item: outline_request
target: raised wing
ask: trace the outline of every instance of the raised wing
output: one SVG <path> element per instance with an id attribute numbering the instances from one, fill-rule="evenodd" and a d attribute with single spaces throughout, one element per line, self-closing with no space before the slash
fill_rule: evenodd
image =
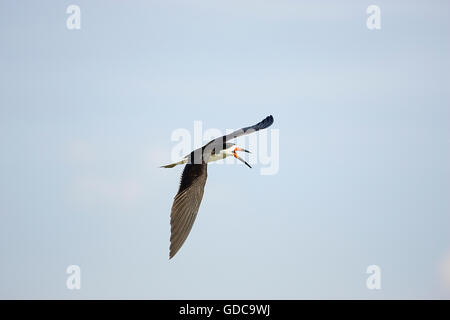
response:
<path id="1" fill-rule="evenodd" d="M 223 137 L 221 138 L 225 138 L 225 141 L 227 141 L 238 137 L 241 136 L 267 128 L 273 124 L 274 120 L 272 115 L 270 115 L 260 122 L 252 126 L 247 127 L 234 131 L 234 132 Z"/>
<path id="2" fill-rule="evenodd" d="M 192 164 L 188 163 L 184 169 L 182 175 L 179 189 L 174 199 L 171 211 L 171 226 L 170 249 L 170 258 L 172 258 L 179 250 L 187 238 L 191 230 L 201 203 L 204 191 L 204 187 L 207 179 L 207 164 Z"/>
<path id="3" fill-rule="evenodd" d="M 211 150 L 212 145 L 219 146 L 223 145 L 226 141 L 245 135 L 261 130 L 267 128 L 273 124 L 274 120 L 272 115 L 271 115 L 269 116 L 268 116 L 260 122 L 252 126 L 242 128 L 233 132 L 229 134 L 215 139 L 209 142 L 204 148 L 205 148 L 209 147 Z M 215 148 L 217 147 L 212 147 Z"/>

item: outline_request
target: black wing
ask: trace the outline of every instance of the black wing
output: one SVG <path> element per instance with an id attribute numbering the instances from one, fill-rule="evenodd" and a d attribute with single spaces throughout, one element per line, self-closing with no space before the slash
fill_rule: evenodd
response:
<path id="1" fill-rule="evenodd" d="M 174 199 L 171 211 L 171 226 L 170 249 L 170 258 L 172 258 L 179 250 L 187 238 L 191 230 L 201 203 L 204 191 L 204 187 L 207 179 L 207 163 L 201 164 L 187 164 L 184 168 L 178 192 Z"/>
<path id="2" fill-rule="evenodd" d="M 252 126 L 242 128 L 233 132 L 229 134 L 215 139 L 209 142 L 205 147 L 209 146 L 214 145 L 220 146 L 225 144 L 226 141 L 245 135 L 261 130 L 267 128 L 273 124 L 274 120 L 272 115 L 270 115 L 260 122 Z"/>

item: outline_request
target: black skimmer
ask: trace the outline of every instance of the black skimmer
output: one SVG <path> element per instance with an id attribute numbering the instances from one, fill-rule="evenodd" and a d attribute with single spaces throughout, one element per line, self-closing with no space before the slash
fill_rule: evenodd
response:
<path id="1" fill-rule="evenodd" d="M 169 259 L 171 259 L 179 250 L 187 238 L 190 232 L 197 215 L 204 192 L 204 188 L 207 178 L 207 166 L 208 162 L 220 160 L 230 156 L 233 156 L 251 168 L 249 164 L 237 155 L 237 151 L 250 152 L 226 141 L 270 127 L 274 121 L 271 115 L 255 125 L 243 128 L 221 137 L 214 139 L 202 147 L 193 151 L 187 156 L 180 161 L 161 167 L 166 168 L 171 168 L 181 164 L 186 164 L 182 174 L 179 188 L 174 200 L 171 210 L 171 230 Z"/>

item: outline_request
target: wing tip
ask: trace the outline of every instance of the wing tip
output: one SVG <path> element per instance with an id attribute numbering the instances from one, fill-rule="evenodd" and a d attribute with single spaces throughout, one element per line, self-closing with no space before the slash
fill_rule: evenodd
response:
<path id="1" fill-rule="evenodd" d="M 169 260 L 171 260 L 177 253 L 181 247 L 180 245 L 178 248 L 174 247 L 174 243 L 172 242 L 171 241 L 169 252 Z"/>
<path id="2" fill-rule="evenodd" d="M 264 129 L 272 125 L 274 121 L 274 119 L 272 115 L 267 116 L 264 120 L 262 120 L 260 124 L 261 124 L 261 129 Z"/>

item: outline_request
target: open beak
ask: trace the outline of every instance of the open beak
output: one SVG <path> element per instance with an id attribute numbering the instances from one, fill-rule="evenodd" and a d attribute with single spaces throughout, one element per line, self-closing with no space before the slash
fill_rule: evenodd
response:
<path id="1" fill-rule="evenodd" d="M 234 157 L 239 160 L 245 164 L 250 168 L 252 168 L 248 163 L 236 154 L 236 152 L 234 152 Z"/>

